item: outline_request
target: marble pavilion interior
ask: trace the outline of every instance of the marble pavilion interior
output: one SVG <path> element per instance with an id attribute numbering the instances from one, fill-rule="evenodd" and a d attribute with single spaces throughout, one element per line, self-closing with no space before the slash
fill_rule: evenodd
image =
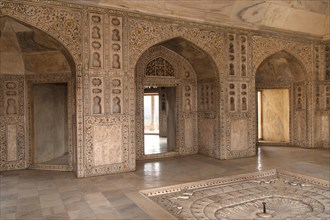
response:
<path id="1" fill-rule="evenodd" d="M 207 0 L 203 1 L 137 0 L 79 0 L 51 0 L 47 1 L 3 0 L 0 4 L 0 125 L 1 219 L 78 219 L 83 218 L 98 219 L 153 219 L 184 218 L 170 214 L 145 199 L 138 191 L 152 188 L 271 169 L 286 169 L 329 181 L 330 139 L 330 0 L 298 1 Z M 32 208 L 32 201 L 39 203 L 36 208 Z M 330 214 L 325 208 L 321 216 Z"/>

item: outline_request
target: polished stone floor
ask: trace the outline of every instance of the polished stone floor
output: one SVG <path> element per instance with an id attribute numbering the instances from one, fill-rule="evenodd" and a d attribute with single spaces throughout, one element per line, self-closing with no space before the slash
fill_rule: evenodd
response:
<path id="1" fill-rule="evenodd" d="M 144 153 L 147 154 L 152 154 L 163 153 L 167 152 L 167 138 L 165 137 L 161 137 L 157 134 L 153 135 L 147 134 L 149 135 L 144 135 Z"/>
<path id="2" fill-rule="evenodd" d="M 1 172 L 1 219 L 173 219 L 174 217 L 140 194 L 141 190 L 226 176 L 276 168 L 289 170 L 323 179 L 330 180 L 330 150 L 301 149 L 289 147 L 272 147 L 262 146 L 258 152 L 258 156 L 249 158 L 229 160 L 217 160 L 200 155 L 196 155 L 151 161 L 137 161 L 137 172 L 79 179 L 75 178 L 74 173 L 64 172 L 29 170 Z"/>

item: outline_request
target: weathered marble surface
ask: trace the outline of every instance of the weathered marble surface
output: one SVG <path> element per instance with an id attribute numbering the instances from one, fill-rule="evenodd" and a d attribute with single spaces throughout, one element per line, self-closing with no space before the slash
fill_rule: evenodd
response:
<path id="1" fill-rule="evenodd" d="M 227 0 L 223 1 L 211 0 L 205 0 L 201 1 L 197 0 L 181 1 L 163 0 L 159 1 L 139 0 L 117 0 L 113 1 L 101 0 L 97 1 L 91 0 L 82 0 L 79 2 L 96 6 L 109 6 L 115 8 L 133 11 L 143 12 L 168 17 L 189 19 L 194 21 L 207 22 L 217 24 L 224 24 L 241 27 L 248 27 L 253 29 L 272 28 L 280 29 L 288 31 L 294 31 L 303 32 L 308 34 L 329 37 L 330 32 L 329 25 L 329 2 L 322 0 L 306 1 L 293 0 L 289 1 L 285 0 L 258 1 L 252 0 Z M 71 0 L 62 0 L 69 2 L 75 2 Z"/>

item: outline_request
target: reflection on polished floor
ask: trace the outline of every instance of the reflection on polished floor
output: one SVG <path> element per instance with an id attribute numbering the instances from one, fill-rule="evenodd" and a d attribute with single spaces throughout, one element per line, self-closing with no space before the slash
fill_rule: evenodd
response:
<path id="1" fill-rule="evenodd" d="M 150 134 L 146 135 L 144 135 L 144 150 L 145 154 L 152 154 L 163 153 L 167 152 L 167 138 L 165 137 L 161 137 L 157 134 L 152 135 Z"/>
<path id="2" fill-rule="evenodd" d="M 282 169 L 320 178 L 330 180 L 330 172 L 329 168 L 330 154 L 329 150 L 305 149 L 286 147 L 269 147 L 265 146 L 258 149 L 258 156 L 247 158 L 228 160 L 217 160 L 200 155 L 196 155 L 149 161 L 137 161 L 137 171 L 129 173 L 78 179 L 71 172 L 65 172 L 30 170 L 1 172 L 1 219 L 132 219 L 175 219 L 171 215 L 141 195 L 140 190 L 196 181 L 276 168 Z"/>

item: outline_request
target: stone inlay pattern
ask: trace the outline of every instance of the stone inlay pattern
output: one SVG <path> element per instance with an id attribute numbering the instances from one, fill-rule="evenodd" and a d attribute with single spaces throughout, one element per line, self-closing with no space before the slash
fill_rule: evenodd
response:
<path id="1" fill-rule="evenodd" d="M 290 172 L 273 169 L 273 170 L 259 172 L 214 179 L 154 189 L 141 191 L 141 193 L 149 198 L 168 211 L 179 219 L 263 219 L 257 215 L 263 212 L 263 202 L 266 202 L 266 213 L 269 213 L 273 219 L 326 219 L 330 217 L 330 186 L 329 181 L 319 179 Z"/>

